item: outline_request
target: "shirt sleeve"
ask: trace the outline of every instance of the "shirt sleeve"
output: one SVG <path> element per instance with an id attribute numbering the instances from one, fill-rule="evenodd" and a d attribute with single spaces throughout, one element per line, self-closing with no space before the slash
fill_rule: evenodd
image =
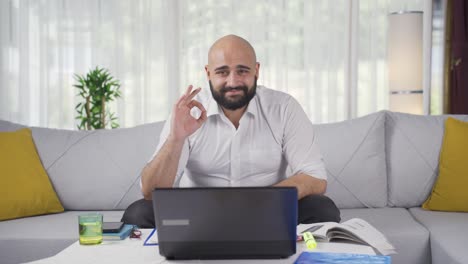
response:
<path id="1" fill-rule="evenodd" d="M 184 143 L 178 165 L 176 177 L 174 182 L 173 187 L 175 187 L 179 186 L 180 180 L 183 174 L 188 161 L 189 153 L 189 146 L 188 139 L 186 139 Z M 170 131 L 172 116 L 170 115 L 166 121 L 162 130 L 160 136 L 159 142 L 153 154 L 149 160 L 148 159 L 147 164 L 153 160 L 161 149 L 165 143 L 168 137 Z M 142 182 L 140 177 L 140 189 L 142 189 Z"/>
<path id="2" fill-rule="evenodd" d="M 322 156 L 320 152 L 312 124 L 300 105 L 292 96 L 287 104 L 285 116 L 286 117 L 285 122 L 283 138 L 283 152 L 288 163 L 292 171 L 292 175 L 303 173 L 319 179 L 327 180 L 327 175 Z"/>

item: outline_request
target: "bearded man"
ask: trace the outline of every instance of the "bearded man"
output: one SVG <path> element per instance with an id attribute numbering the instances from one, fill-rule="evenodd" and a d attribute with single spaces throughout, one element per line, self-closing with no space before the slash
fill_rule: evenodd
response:
<path id="1" fill-rule="evenodd" d="M 154 218 L 151 193 L 155 187 L 218 187 L 241 186 L 292 186 L 298 189 L 298 223 L 308 223 L 332 221 L 340 222 L 340 212 L 332 200 L 324 195 L 327 184 L 327 175 L 310 120 L 296 100 L 290 95 L 261 86 L 256 87 L 260 69 L 253 47 L 243 38 L 233 35 L 227 35 L 214 42 L 208 53 L 208 64 L 205 69 L 211 91 L 195 89 L 190 85 L 173 107 L 171 116 L 166 122 L 160 137 L 160 142 L 154 154 L 141 173 L 141 187 L 144 198 L 130 205 L 124 214 L 122 221 L 129 224 L 135 224 L 141 227 L 154 227 Z"/>

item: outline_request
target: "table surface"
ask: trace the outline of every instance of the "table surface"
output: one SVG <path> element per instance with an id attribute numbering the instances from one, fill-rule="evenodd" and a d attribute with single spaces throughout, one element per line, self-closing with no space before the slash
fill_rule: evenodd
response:
<path id="1" fill-rule="evenodd" d="M 83 246 L 77 241 L 56 255 L 51 257 L 35 261 L 29 263 L 39 264 L 46 263 L 77 263 L 81 264 L 86 263 L 97 263 L 101 264 L 110 263 L 114 264 L 123 263 L 222 263 L 226 264 L 231 263 L 293 263 L 302 252 L 307 250 L 303 242 L 298 242 L 297 247 L 297 253 L 286 259 L 250 260 L 177 260 L 166 260 L 163 256 L 159 255 L 159 250 L 158 246 L 143 246 L 143 242 L 153 229 L 141 229 L 142 233 L 141 239 L 129 239 L 114 241 L 103 241 L 101 245 Z M 326 252 L 349 253 L 376 255 L 372 247 L 360 245 L 343 243 L 318 243 L 317 248 L 312 251 L 317 252 Z"/>

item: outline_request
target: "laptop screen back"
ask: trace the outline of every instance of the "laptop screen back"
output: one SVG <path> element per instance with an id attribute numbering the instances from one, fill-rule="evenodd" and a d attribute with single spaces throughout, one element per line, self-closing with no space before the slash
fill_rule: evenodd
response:
<path id="1" fill-rule="evenodd" d="M 271 258 L 286 257 L 295 253 L 297 214 L 297 189 L 292 187 L 235 187 L 233 188 L 174 188 L 154 189 L 153 194 L 153 204 L 161 255 L 171 258 L 189 259 L 194 258 Z"/>

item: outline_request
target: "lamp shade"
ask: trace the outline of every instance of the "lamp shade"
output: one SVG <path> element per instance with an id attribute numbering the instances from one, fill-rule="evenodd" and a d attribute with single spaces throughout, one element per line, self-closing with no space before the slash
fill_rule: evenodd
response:
<path id="1" fill-rule="evenodd" d="M 423 12 L 419 11 L 394 12 L 389 15 L 388 34 L 388 72 L 390 95 L 390 110 L 394 111 L 411 113 L 416 114 L 423 114 L 423 17 Z"/>

